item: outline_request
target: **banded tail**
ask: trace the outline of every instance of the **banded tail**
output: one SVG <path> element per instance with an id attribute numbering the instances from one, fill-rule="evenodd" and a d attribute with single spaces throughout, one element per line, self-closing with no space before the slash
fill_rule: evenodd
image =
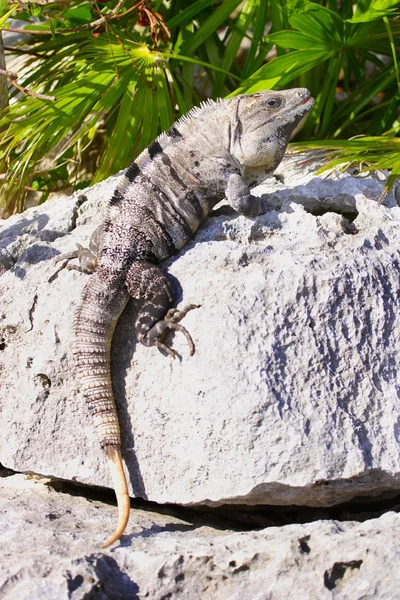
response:
<path id="1" fill-rule="evenodd" d="M 74 358 L 80 382 L 99 437 L 100 443 L 108 459 L 118 506 L 118 523 L 115 531 L 102 546 L 103 549 L 118 540 L 123 533 L 129 520 L 130 508 L 130 501 L 127 482 L 122 461 L 120 431 L 111 382 L 110 355 L 111 342 L 115 326 L 129 298 L 126 288 L 102 277 L 101 271 L 97 271 L 90 278 L 83 291 L 80 304 L 75 315 L 74 327 L 75 341 L 73 350 Z"/>

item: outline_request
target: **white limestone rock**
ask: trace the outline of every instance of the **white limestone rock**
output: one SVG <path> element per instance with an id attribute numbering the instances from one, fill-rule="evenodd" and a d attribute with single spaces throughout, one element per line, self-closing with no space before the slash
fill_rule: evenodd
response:
<path id="1" fill-rule="evenodd" d="M 130 304 L 119 322 L 114 339 L 112 357 L 113 380 L 122 429 L 123 451 L 130 477 L 132 495 L 163 503 L 254 504 L 328 506 L 362 495 L 378 495 L 400 488 L 400 419 L 399 386 L 400 329 L 397 314 L 399 306 L 400 209 L 391 195 L 383 206 L 376 204 L 383 184 L 375 179 L 342 175 L 335 180 L 312 179 L 303 186 L 276 184 L 266 201 L 271 210 L 253 221 L 227 213 L 209 219 L 191 243 L 165 265 L 175 282 L 179 307 L 192 303 L 200 305 L 182 320 L 196 343 L 196 354 L 189 358 L 185 341 L 177 334 L 173 342 L 183 359 L 173 361 L 154 349 L 137 345 L 133 331 L 136 308 Z M 63 270 L 54 278 L 53 256 L 74 249 L 76 242 L 85 244 L 102 217 L 105 203 L 115 185 L 115 179 L 90 189 L 80 207 L 77 198 L 53 201 L 4 222 L 0 234 L 4 273 L 1 278 L 1 414 L 0 463 L 9 468 L 108 487 L 110 478 L 76 379 L 71 351 L 73 314 L 88 275 Z"/>
<path id="2" fill-rule="evenodd" d="M 2 551 L 0 566 L 0 595 L 3 600 L 107 600 L 150 598 L 154 600 L 177 598 L 184 600 L 284 600 L 300 599 L 339 600 L 397 599 L 400 582 L 399 559 L 400 515 L 394 512 L 363 522 L 326 521 L 273 527 L 255 532 L 220 531 L 172 516 L 139 510 L 132 511 L 133 527 L 129 535 L 124 535 L 120 544 L 110 550 L 99 551 L 98 546 L 104 532 L 113 528 L 115 508 L 97 501 L 57 492 L 35 480 L 26 481 L 22 475 L 0 478 L 0 544 Z"/>

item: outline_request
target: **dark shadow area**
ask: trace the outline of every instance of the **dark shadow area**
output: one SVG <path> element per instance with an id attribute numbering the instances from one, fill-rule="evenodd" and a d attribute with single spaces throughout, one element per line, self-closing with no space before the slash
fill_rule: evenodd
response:
<path id="1" fill-rule="evenodd" d="M 168 268 L 164 268 L 164 263 L 160 267 L 167 277 L 171 286 L 172 291 L 174 299 L 174 307 L 183 300 L 183 289 L 179 281 L 175 276 L 168 272 Z"/>
<path id="2" fill-rule="evenodd" d="M 267 527 L 295 524 L 304 524 L 320 520 L 334 520 L 342 522 L 351 521 L 362 522 L 372 519 L 378 518 L 388 511 L 400 512 L 400 490 L 391 490 L 382 492 L 379 496 L 372 496 L 355 497 L 350 501 L 331 507 L 316 508 L 307 506 L 235 505 L 224 505 L 217 507 L 211 507 L 200 505 L 190 507 L 174 504 L 160 504 L 139 498 L 131 499 L 131 505 L 133 509 L 146 510 L 180 519 L 187 522 L 187 525 L 171 523 L 164 528 L 155 525 L 149 529 L 131 536 L 123 536 L 122 540 L 143 536 L 147 536 L 162 531 L 181 531 L 195 529 L 199 527 L 206 526 L 221 530 L 246 531 L 263 529 Z M 46 484 L 59 492 L 66 493 L 73 496 L 79 496 L 98 501 L 111 505 L 116 505 L 114 493 L 111 489 L 85 485 L 57 479 Z M 12 470 L 1 467 L 0 472 L 0 478 L 16 474 Z M 307 552 L 307 547 L 303 543 L 303 551 Z"/>
<path id="3" fill-rule="evenodd" d="M 353 570 L 359 570 L 363 562 L 362 560 L 354 560 L 346 562 L 335 562 L 332 569 L 324 571 L 324 584 L 327 589 L 331 591 L 333 590 L 344 576 L 348 569 Z"/>
<path id="4" fill-rule="evenodd" d="M 304 206 L 306 211 L 314 216 L 322 216 L 327 213 L 332 212 L 342 215 L 348 222 L 352 223 L 356 219 L 359 214 L 357 210 L 350 211 L 345 208 L 338 207 L 336 204 L 329 205 L 329 202 L 323 206 L 318 206 L 310 207 Z"/>
<path id="5" fill-rule="evenodd" d="M 31 227 L 35 224 L 36 233 L 45 229 L 46 226 L 49 221 L 49 217 L 45 214 L 41 214 L 36 217 L 29 219 L 25 218 L 19 221 L 13 225 L 0 229 L 0 241 L 5 240 L 14 241 L 18 237 L 24 233 L 34 233 L 30 231 L 24 232 L 23 230 L 28 227 L 32 228 Z"/>
<path id="6" fill-rule="evenodd" d="M 61 254 L 58 250 L 45 245 L 46 242 L 50 243 L 61 237 L 68 235 L 76 227 L 78 215 L 78 209 L 88 198 L 81 194 L 76 200 L 75 204 L 72 208 L 71 222 L 65 231 L 55 230 L 46 228 L 50 220 L 48 215 L 43 213 L 37 215 L 31 218 L 23 218 L 16 223 L 7 227 L 3 226 L 0 230 L 0 273 L 12 269 L 15 264 L 14 274 L 20 279 L 24 278 L 26 273 L 24 265 L 36 264 L 53 258 Z M 21 241 L 17 250 L 11 251 L 10 248 L 21 236 L 29 236 L 27 240 Z"/>
<path id="7" fill-rule="evenodd" d="M 45 245 L 46 242 L 51 242 L 58 238 L 67 234 L 69 232 L 61 232 L 46 229 L 49 219 L 48 215 L 40 214 L 36 218 L 28 219 L 23 219 L 17 223 L 7 228 L 0 229 L 0 271 L 4 272 L 14 268 L 14 275 L 20 279 L 25 278 L 26 272 L 24 265 L 36 264 L 53 258 L 60 253 L 57 250 Z M 28 241 L 24 244 L 21 240 L 21 246 L 16 250 L 11 250 L 11 246 L 23 235 L 29 236 Z"/>
<path id="8" fill-rule="evenodd" d="M 91 578 L 93 584 L 91 590 L 81 597 L 85 600 L 103 600 L 106 598 L 112 600 L 122 600 L 126 599 L 133 600 L 139 600 L 139 587 L 126 573 L 122 571 L 115 559 L 108 555 L 90 555 L 86 557 L 86 561 L 92 567 L 97 579 Z M 67 570 L 67 581 L 69 597 L 84 583 L 88 584 L 88 579 L 85 580 L 83 576 L 79 574 L 74 577 Z"/>
<path id="9" fill-rule="evenodd" d="M 296 188 L 293 188 L 291 196 L 287 197 L 287 190 L 277 191 L 269 195 L 262 195 L 262 202 L 263 214 L 272 210 L 291 212 L 290 206 L 284 206 L 292 203 L 302 205 L 305 211 L 314 216 L 322 216 L 327 213 L 331 212 L 342 215 L 350 224 L 357 218 L 358 214 L 355 197 L 349 194 L 340 194 L 318 198 L 312 195 L 311 189 L 308 196 L 304 189 L 300 192 L 296 192 Z"/>
<path id="10" fill-rule="evenodd" d="M 3 478 L 11 476 L 16 474 L 16 472 L 5 467 L 0 463 L 0 478 Z"/>
<path id="11" fill-rule="evenodd" d="M 219 205 L 209 213 L 209 217 L 231 216 L 238 216 L 238 213 L 228 204 L 221 204 L 223 205 Z"/>
<path id="12" fill-rule="evenodd" d="M 171 533 L 178 532 L 183 532 L 192 531 L 201 526 L 200 524 L 195 525 L 191 523 L 186 524 L 168 523 L 164 526 L 154 525 L 146 529 L 143 529 L 139 532 L 127 535 L 126 533 L 121 537 L 120 542 L 121 547 L 129 547 L 135 544 L 135 539 L 142 538 L 149 538 L 153 536 L 158 534 L 167 532 Z"/>
<path id="13" fill-rule="evenodd" d="M 320 205 L 317 204 L 303 205 L 306 212 L 316 217 L 320 217 L 328 213 L 334 213 L 342 216 L 341 226 L 345 234 L 356 234 L 358 230 L 354 223 L 359 214 L 355 207 L 355 199 L 354 202 L 354 210 L 345 205 L 341 206 L 336 202 L 332 202 L 324 200 Z M 328 200 L 335 200 L 333 197 Z"/>
<path id="14" fill-rule="evenodd" d="M 21 257 L 23 261 L 27 264 L 31 265 L 54 258 L 59 254 L 58 250 L 51 247 L 42 245 L 37 243 L 35 243 L 25 249 Z"/>

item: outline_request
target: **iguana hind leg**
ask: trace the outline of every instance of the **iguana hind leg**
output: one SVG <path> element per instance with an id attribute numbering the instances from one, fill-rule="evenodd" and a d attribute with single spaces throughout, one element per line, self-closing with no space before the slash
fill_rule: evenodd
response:
<path id="1" fill-rule="evenodd" d="M 168 279 L 158 266 L 142 261 L 135 261 L 131 266 L 126 278 L 126 283 L 128 291 L 133 298 L 143 302 L 136 320 L 135 329 L 138 341 L 147 346 L 156 346 L 175 359 L 176 352 L 163 342 L 169 331 L 179 331 L 184 335 L 188 343 L 190 356 L 194 353 L 194 343 L 188 331 L 178 321 L 190 310 L 197 307 L 194 305 L 190 305 L 181 311 L 171 307 L 173 300 L 173 294 Z"/>

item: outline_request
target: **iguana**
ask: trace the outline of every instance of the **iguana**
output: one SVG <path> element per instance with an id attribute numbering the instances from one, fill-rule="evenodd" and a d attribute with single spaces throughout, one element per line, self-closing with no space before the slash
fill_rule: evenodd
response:
<path id="1" fill-rule="evenodd" d="M 118 540 L 125 530 L 129 518 L 130 500 L 122 461 L 119 423 L 113 396 L 110 369 L 110 347 L 115 326 L 129 298 L 142 302 L 135 326 L 138 341 L 148 346 L 157 346 L 173 355 L 172 351 L 163 341 L 165 333 L 172 329 L 183 331 L 193 348 L 189 334 L 178 322 L 180 315 L 168 312 L 174 301 L 170 284 L 158 265 L 179 250 L 189 241 L 215 204 L 225 197 L 233 209 L 249 218 L 255 218 L 261 213 L 261 199 L 251 195 L 250 188 L 274 171 L 284 155 L 290 136 L 310 110 L 314 101 L 305 88 L 280 91 L 266 91 L 203 103 L 200 108 L 194 108 L 154 141 L 127 170 L 109 203 L 107 215 L 103 224 L 95 233 L 91 251 L 78 246 L 78 251 L 58 258 L 79 257 L 83 271 L 94 272 L 84 287 L 74 322 L 75 341 L 73 351 L 77 372 L 104 451 L 109 461 L 119 514 L 116 530 L 102 547 L 106 547 Z"/>

